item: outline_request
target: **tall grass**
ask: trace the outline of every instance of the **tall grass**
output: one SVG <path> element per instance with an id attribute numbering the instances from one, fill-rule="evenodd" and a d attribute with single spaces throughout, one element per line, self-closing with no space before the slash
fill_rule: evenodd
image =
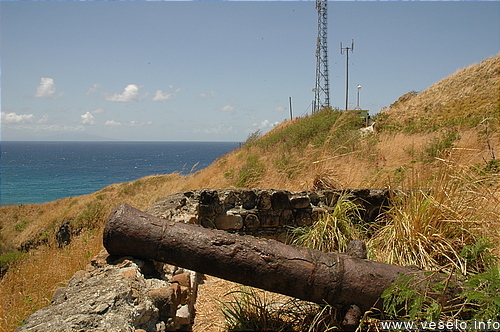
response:
<path id="1" fill-rule="evenodd" d="M 431 178 L 426 181 L 421 182 L 415 174 L 407 187 L 412 189 L 405 193 L 401 193 L 392 199 L 392 206 L 385 216 L 386 224 L 380 228 L 369 241 L 369 247 L 373 248 L 377 259 L 393 264 L 406 265 L 415 265 L 425 269 L 433 270 L 449 265 L 465 274 L 468 269 L 466 261 L 461 255 L 462 249 L 466 246 L 474 245 L 482 238 L 489 238 L 498 244 L 500 225 L 498 186 L 485 185 L 485 176 L 479 176 L 471 170 L 449 162 L 442 161 L 441 167 Z M 498 179 L 498 174 L 491 176 Z"/>
<path id="2" fill-rule="evenodd" d="M 293 228 L 289 233 L 289 242 L 296 245 L 307 247 L 326 252 L 345 252 L 350 241 L 357 239 L 363 239 L 364 235 L 361 227 L 362 219 L 360 213 L 360 207 L 353 202 L 349 200 L 344 196 L 341 196 L 334 205 L 332 211 L 324 214 L 312 225 Z"/>
<path id="3" fill-rule="evenodd" d="M 226 325 L 225 328 L 228 331 L 303 331 L 320 330 L 314 327 L 319 327 L 325 322 L 321 319 L 324 313 L 319 305 L 314 304 L 281 295 L 260 290 L 251 287 L 241 286 L 239 290 L 229 292 L 224 296 L 228 299 L 219 303 L 222 312 L 225 318 Z"/>

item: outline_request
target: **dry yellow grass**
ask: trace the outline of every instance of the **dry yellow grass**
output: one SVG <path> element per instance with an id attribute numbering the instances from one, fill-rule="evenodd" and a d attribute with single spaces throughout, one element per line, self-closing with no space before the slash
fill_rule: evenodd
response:
<path id="1" fill-rule="evenodd" d="M 487 59 L 478 64 L 472 65 L 455 73 L 435 84 L 421 93 L 406 100 L 402 98 L 392 106 L 386 113 L 391 116 L 386 123 L 397 128 L 403 128 L 407 130 L 424 131 L 449 125 L 457 125 L 463 127 L 475 126 L 481 119 L 491 117 L 500 120 L 500 54 L 493 58 Z"/>

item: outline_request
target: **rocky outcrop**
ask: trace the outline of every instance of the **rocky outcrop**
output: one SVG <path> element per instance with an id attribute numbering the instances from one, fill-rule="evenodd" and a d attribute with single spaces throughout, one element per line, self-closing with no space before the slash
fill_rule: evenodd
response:
<path id="1" fill-rule="evenodd" d="M 130 257 L 111 257 L 104 251 L 93 259 L 86 269 L 76 273 L 69 282 L 67 287 L 59 288 L 54 294 L 51 305 L 36 312 L 25 320 L 25 324 L 16 329 L 16 331 L 168 331 L 184 329 L 194 322 L 194 310 L 199 274 L 169 265 Z"/>

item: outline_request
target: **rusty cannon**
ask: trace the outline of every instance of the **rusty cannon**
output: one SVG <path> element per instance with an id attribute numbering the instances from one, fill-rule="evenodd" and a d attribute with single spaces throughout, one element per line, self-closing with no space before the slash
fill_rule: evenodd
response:
<path id="1" fill-rule="evenodd" d="M 158 218 L 124 204 L 115 208 L 105 225 L 103 243 L 110 255 L 131 256 L 164 262 L 239 283 L 317 303 L 341 304 L 345 305 L 356 304 L 363 312 L 373 306 L 384 290 L 402 274 L 416 273 L 408 268 L 358 258 L 344 254 L 321 252 L 313 249 L 287 245 L 274 240 L 262 239 L 247 235 L 240 235 L 189 224 Z"/>

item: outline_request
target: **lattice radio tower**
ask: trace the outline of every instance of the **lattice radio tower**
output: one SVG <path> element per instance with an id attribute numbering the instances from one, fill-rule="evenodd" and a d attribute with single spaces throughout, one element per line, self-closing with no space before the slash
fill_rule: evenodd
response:
<path id="1" fill-rule="evenodd" d="M 313 113 L 325 107 L 330 107 L 329 79 L 328 62 L 327 33 L 327 0 L 316 0 L 316 7 L 318 14 L 318 30 L 316 54 L 316 71 L 315 96 L 313 108 Z"/>

